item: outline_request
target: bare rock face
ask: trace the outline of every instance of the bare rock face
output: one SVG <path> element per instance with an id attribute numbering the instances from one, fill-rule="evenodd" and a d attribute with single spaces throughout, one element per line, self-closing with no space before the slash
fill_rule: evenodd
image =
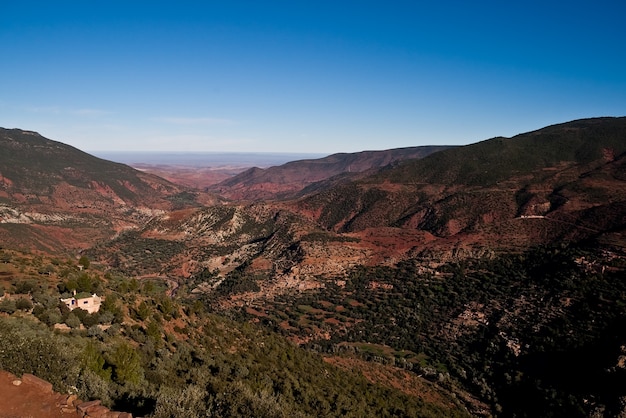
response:
<path id="1" fill-rule="evenodd" d="M 100 406 L 101 402 L 102 401 L 96 400 L 91 401 L 83 402 L 77 405 L 76 408 L 79 412 L 86 413 L 90 410 L 95 408 L 96 407 Z"/>

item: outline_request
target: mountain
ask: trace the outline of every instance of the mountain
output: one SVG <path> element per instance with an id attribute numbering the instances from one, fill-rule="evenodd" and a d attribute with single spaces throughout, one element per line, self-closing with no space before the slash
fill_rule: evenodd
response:
<path id="1" fill-rule="evenodd" d="M 376 169 L 402 160 L 422 158 L 430 154 L 452 147 L 446 146 L 421 146 L 377 151 L 366 151 L 355 153 L 340 153 L 317 159 L 300 160 L 264 169 L 253 167 L 208 189 L 213 192 L 232 200 L 258 200 L 281 199 L 293 197 L 307 186 L 326 180 L 338 175 L 353 173 L 361 173 Z"/>
<path id="2" fill-rule="evenodd" d="M 98 159 L 73 148 L 29 132 L 2 129 L 0 167 L 1 228 L 6 231 L 6 242 L 48 250 L 63 248 L 88 249 L 91 256 L 133 275 L 168 274 L 188 279 L 206 269 L 217 269 L 223 275 L 236 271 L 276 278 L 262 290 L 272 293 L 315 284 L 317 276 L 343 274 L 355 265 L 392 265 L 405 260 L 423 259 L 435 262 L 509 251 L 523 251 L 534 246 L 567 242 L 624 243 L 626 192 L 625 180 L 626 118 L 599 118 L 574 121 L 507 138 L 496 138 L 465 146 L 445 149 L 421 148 L 329 156 L 325 159 L 298 161 L 266 170 L 252 169 L 231 183 L 249 198 L 256 196 L 262 179 L 282 178 L 283 183 L 295 178 L 296 184 L 287 195 L 307 192 L 303 197 L 264 202 L 223 204 L 205 195 L 189 192 L 166 181 L 119 164 Z M 341 170 L 367 170 L 355 175 Z M 421 157 L 398 161 L 411 154 Z M 303 183 L 319 180 L 302 189 Z"/>
<path id="3" fill-rule="evenodd" d="M 355 370 L 374 385 L 409 398 L 393 398 L 394 409 L 405 400 L 432 401 L 454 413 L 490 416 L 619 416 L 626 412 L 626 165 L 626 118 L 582 119 L 507 138 L 495 138 L 353 173 L 345 165 L 330 177 L 323 173 L 313 182 L 309 168 L 270 181 L 297 179 L 293 189 L 267 194 L 272 200 L 256 201 L 265 173 L 285 173 L 284 168 L 248 171 L 249 190 L 239 179 L 232 186 L 247 200 L 223 202 L 188 192 L 155 177 L 144 177 L 161 186 L 147 196 L 118 189 L 122 169 L 133 191 L 142 190 L 143 174 L 96 161 L 45 139 L 40 153 L 2 167 L 3 246 L 17 240 L 44 253 L 81 237 L 82 253 L 100 273 L 98 280 L 87 280 L 93 272 L 67 280 L 63 263 L 31 255 L 32 266 L 3 267 L 6 288 L 21 269 L 41 281 L 58 269 L 54 289 L 101 286 L 111 304 L 124 305 L 107 316 L 120 318 L 122 325 L 110 339 L 131 339 L 139 354 L 137 379 L 144 378 L 151 397 L 141 404 L 168 403 L 177 396 L 158 388 L 174 376 L 189 396 L 197 392 L 197 403 L 235 411 L 241 407 L 228 395 L 229 405 L 218 394 L 245 393 L 247 402 L 273 401 L 310 414 L 365 416 L 368 406 L 350 409 L 361 394 L 322 389 L 312 398 L 301 384 Z M 91 368 L 101 375 L 92 388 L 114 387 L 105 394 L 119 394 L 125 379 L 116 374 L 121 364 L 108 347 L 102 347 L 100 358 L 91 353 Z M 115 191 L 101 196 L 85 181 L 65 176 L 76 168 Z M 279 335 L 324 357 L 304 371 L 303 350 L 291 351 Z M 88 162 L 75 165 L 69 157 L 52 169 L 46 157 L 54 154 L 54 146 Z M 63 315 L 53 303 L 38 315 L 51 324 Z M 1 250 L 2 259 L 24 264 L 24 254 Z M 259 339 L 258 329 L 266 331 L 281 344 Z M 56 190 L 65 188 L 73 190 L 66 204 Z M 73 196 L 92 192 L 93 206 Z M 84 338 L 109 338 L 91 329 Z M 262 385 L 271 369 L 282 372 Z M 22 220 L 26 220 L 30 242 L 25 242 Z M 303 365 L 287 369 L 275 365 L 293 362 Z M 328 405 L 317 400 L 339 393 Z M 389 414 L 392 409 L 381 405 L 377 415 Z M 92 173 L 86 167 L 105 165 Z M 20 131 L 14 136 L 38 136 Z M 320 368 L 320 361 L 337 368 Z M 422 387 L 437 389 L 424 395 Z"/>
<path id="4" fill-rule="evenodd" d="M 34 132 L 12 129 L 0 129 L 0 228 L 5 231 L 6 243 L 45 249 L 85 248 L 97 241 L 164 211 L 187 205 L 196 205 L 195 196 L 180 187 L 155 176 L 140 172 L 124 165 L 100 159 L 67 145 L 45 138 Z"/>
<path id="5" fill-rule="evenodd" d="M 575 121 L 508 138 L 497 138 L 439 152 L 422 159 L 405 161 L 360 180 L 343 182 L 335 187 L 293 202 L 291 207 L 298 213 L 305 214 L 328 230 L 355 233 L 372 228 L 389 227 L 427 232 L 435 237 L 450 239 L 454 237 L 488 247 L 525 246 L 562 240 L 577 240 L 617 233 L 623 230 L 626 199 L 626 188 L 624 172 L 626 144 L 626 118 L 600 118 Z"/>
<path id="6" fill-rule="evenodd" d="M 418 259 L 435 264 L 448 261 L 507 252 L 521 252 L 539 245 L 586 242 L 624 246 L 626 218 L 625 152 L 626 148 L 626 118 L 604 118 L 575 121 L 508 138 L 497 138 L 466 146 L 443 150 L 420 159 L 407 160 L 383 167 L 373 174 L 339 175 L 325 181 L 318 192 L 313 184 L 307 187 L 309 193 L 302 198 L 190 208 L 164 213 L 144 224 L 90 250 L 91 255 L 132 275 L 168 274 L 178 277 L 191 277 L 206 269 L 219 271 L 223 276 L 235 271 L 273 278 L 262 285 L 261 291 L 271 295 L 300 287 L 315 287 L 319 276 L 341 275 L 356 265 L 393 265 L 399 262 Z"/>
<path id="7" fill-rule="evenodd" d="M 216 310 L 244 321 L 258 322 L 310 349 L 324 353 L 339 364 L 350 365 L 353 358 L 409 369 L 443 385 L 459 384 L 491 407 L 486 410 L 465 404 L 474 415 L 519 416 L 623 416 L 626 411 L 626 275 L 626 117 L 576 120 L 508 138 L 496 138 L 388 166 L 358 178 L 346 176 L 326 187 L 297 199 L 266 204 L 266 208 L 281 208 L 263 218 L 274 231 L 249 241 L 254 251 L 214 252 L 223 258 L 191 280 L 204 303 Z M 288 229 L 274 229 L 280 212 Z M 310 225 L 308 231 L 295 225 Z"/>

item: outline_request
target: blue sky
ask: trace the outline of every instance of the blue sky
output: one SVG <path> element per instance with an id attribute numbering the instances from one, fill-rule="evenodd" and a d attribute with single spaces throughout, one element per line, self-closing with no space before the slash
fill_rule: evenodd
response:
<path id="1" fill-rule="evenodd" d="M 585 2 L 528 1 L 524 2 L 316 1 L 115 1 L 18 1 L 0 0 L 0 127 L 34 130 L 45 136 L 88 151 L 111 150 L 326 153 L 359 151 L 434 144 L 467 144 L 499 135 L 508 136 L 587 116 L 626 116 L 626 4 L 622 0 Z"/>

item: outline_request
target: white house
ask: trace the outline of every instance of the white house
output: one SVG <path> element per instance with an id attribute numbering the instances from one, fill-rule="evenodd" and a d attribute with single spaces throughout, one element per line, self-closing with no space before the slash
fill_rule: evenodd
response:
<path id="1" fill-rule="evenodd" d="M 60 300 L 71 310 L 80 308 L 90 313 L 94 313 L 99 311 L 103 299 L 95 294 L 90 295 L 86 293 L 81 293 L 70 298 L 62 299 Z"/>

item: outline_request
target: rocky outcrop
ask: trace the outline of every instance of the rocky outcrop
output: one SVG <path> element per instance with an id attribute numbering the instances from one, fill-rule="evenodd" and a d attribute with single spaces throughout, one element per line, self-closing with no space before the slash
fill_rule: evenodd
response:
<path id="1" fill-rule="evenodd" d="M 54 392 L 52 384 L 36 376 L 26 373 L 19 378 L 6 371 L 0 371 L 0 415 L 15 418 L 27 417 L 50 418 L 132 418 L 132 414 L 124 412 L 113 411 L 102 405 L 100 400 L 83 401 L 73 394 L 62 394 Z"/>
<path id="2" fill-rule="evenodd" d="M 132 418 L 132 414 L 124 412 L 111 411 L 106 407 L 102 405 L 99 400 L 97 400 L 82 402 L 78 399 L 73 399 L 72 402 L 68 402 L 73 395 L 69 395 L 67 404 L 64 407 L 71 410 L 73 407 L 79 415 L 86 418 Z"/>

